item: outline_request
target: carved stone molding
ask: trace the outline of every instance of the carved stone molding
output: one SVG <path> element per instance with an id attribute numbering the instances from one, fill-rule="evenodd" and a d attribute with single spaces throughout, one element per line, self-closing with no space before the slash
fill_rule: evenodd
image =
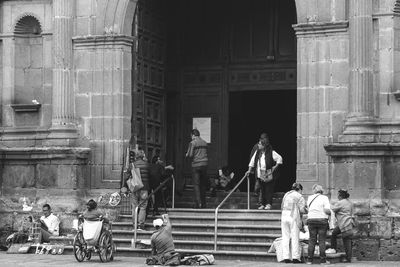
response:
<path id="1" fill-rule="evenodd" d="M 119 35 L 98 35 L 94 36 L 79 36 L 73 37 L 73 49 L 89 49 L 113 47 L 114 48 L 119 46 L 122 47 L 132 47 L 133 43 L 135 39 L 133 36 Z"/>
<path id="2" fill-rule="evenodd" d="M 318 35 L 330 35 L 340 33 L 346 33 L 348 30 L 349 22 L 347 21 L 338 21 L 340 22 L 320 23 L 302 23 L 294 25 L 293 24 L 293 28 L 295 31 L 297 36 Z"/>

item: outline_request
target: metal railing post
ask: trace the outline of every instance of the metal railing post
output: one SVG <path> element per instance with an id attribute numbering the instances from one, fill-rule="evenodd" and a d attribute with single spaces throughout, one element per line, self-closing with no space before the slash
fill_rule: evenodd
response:
<path id="1" fill-rule="evenodd" d="M 220 208 L 225 202 L 236 190 L 239 186 L 244 180 L 246 178 L 248 178 L 248 209 L 250 209 L 250 188 L 249 177 L 250 176 L 246 175 L 241 178 L 241 179 L 236 185 L 221 202 L 217 207 L 215 210 L 215 214 L 214 231 L 214 250 L 216 253 L 217 249 L 217 245 L 218 227 L 218 213 Z"/>
<path id="2" fill-rule="evenodd" d="M 139 205 L 136 208 L 135 206 L 134 215 L 134 245 L 133 243 L 134 247 L 135 248 L 136 248 L 137 234 L 137 221 Z"/>
<path id="3" fill-rule="evenodd" d="M 250 179 L 248 175 L 247 177 L 247 208 L 249 211 L 250 207 Z"/>
<path id="4" fill-rule="evenodd" d="M 176 187 L 175 183 L 175 179 L 173 175 L 172 176 L 173 183 L 172 194 L 172 208 L 176 207 L 175 206 L 175 185 Z"/>
<path id="5" fill-rule="evenodd" d="M 218 226 L 218 215 L 219 207 L 217 207 L 215 211 L 215 220 L 214 224 L 215 222 L 214 229 L 214 250 L 216 253 L 217 249 L 217 240 L 218 228 L 217 230 Z"/>

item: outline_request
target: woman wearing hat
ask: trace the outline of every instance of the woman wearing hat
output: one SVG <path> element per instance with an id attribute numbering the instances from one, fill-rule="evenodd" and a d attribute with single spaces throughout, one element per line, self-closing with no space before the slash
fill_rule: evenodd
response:
<path id="1" fill-rule="evenodd" d="M 333 229 L 331 237 L 331 248 L 337 250 L 337 237 L 341 232 L 344 247 L 346 255 L 346 259 L 349 263 L 351 261 L 352 253 L 352 240 L 354 224 L 353 217 L 353 205 L 349 198 L 349 193 L 345 190 L 338 190 L 338 197 L 339 201 L 332 205 L 332 210 L 335 214 L 337 221 L 337 226 Z"/>

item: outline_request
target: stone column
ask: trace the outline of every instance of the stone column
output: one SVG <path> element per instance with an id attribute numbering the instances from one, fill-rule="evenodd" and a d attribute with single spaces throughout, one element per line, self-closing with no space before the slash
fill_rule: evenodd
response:
<path id="1" fill-rule="evenodd" d="M 53 79 L 53 83 L 52 124 L 50 138 L 58 138 L 65 139 L 76 137 L 76 128 L 74 122 L 74 100 L 72 86 L 72 46 L 73 24 L 73 5 L 74 1 L 66 0 L 54 0 L 53 3 L 54 24 L 53 33 L 53 52 L 54 56 Z"/>
<path id="2" fill-rule="evenodd" d="M 350 67 L 350 106 L 348 118 L 348 122 L 357 121 L 370 121 L 373 115 L 373 84 L 372 47 L 373 39 L 372 16 L 372 0 L 365 0 L 361 1 L 357 0 L 350 0 L 350 13 L 349 18 L 350 40 L 350 57 L 349 61 Z"/>

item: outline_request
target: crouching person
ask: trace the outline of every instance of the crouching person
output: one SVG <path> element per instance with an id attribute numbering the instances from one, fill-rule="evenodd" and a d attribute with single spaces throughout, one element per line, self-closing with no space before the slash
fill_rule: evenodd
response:
<path id="1" fill-rule="evenodd" d="M 156 265 L 158 264 L 163 265 L 176 266 L 180 264 L 180 257 L 178 253 L 175 253 L 175 247 L 173 242 L 172 231 L 172 227 L 167 214 L 163 214 L 161 219 L 156 219 L 152 222 L 155 228 L 155 232 L 152 234 L 151 238 L 152 256 L 146 260 L 146 264 L 151 265 Z"/>

